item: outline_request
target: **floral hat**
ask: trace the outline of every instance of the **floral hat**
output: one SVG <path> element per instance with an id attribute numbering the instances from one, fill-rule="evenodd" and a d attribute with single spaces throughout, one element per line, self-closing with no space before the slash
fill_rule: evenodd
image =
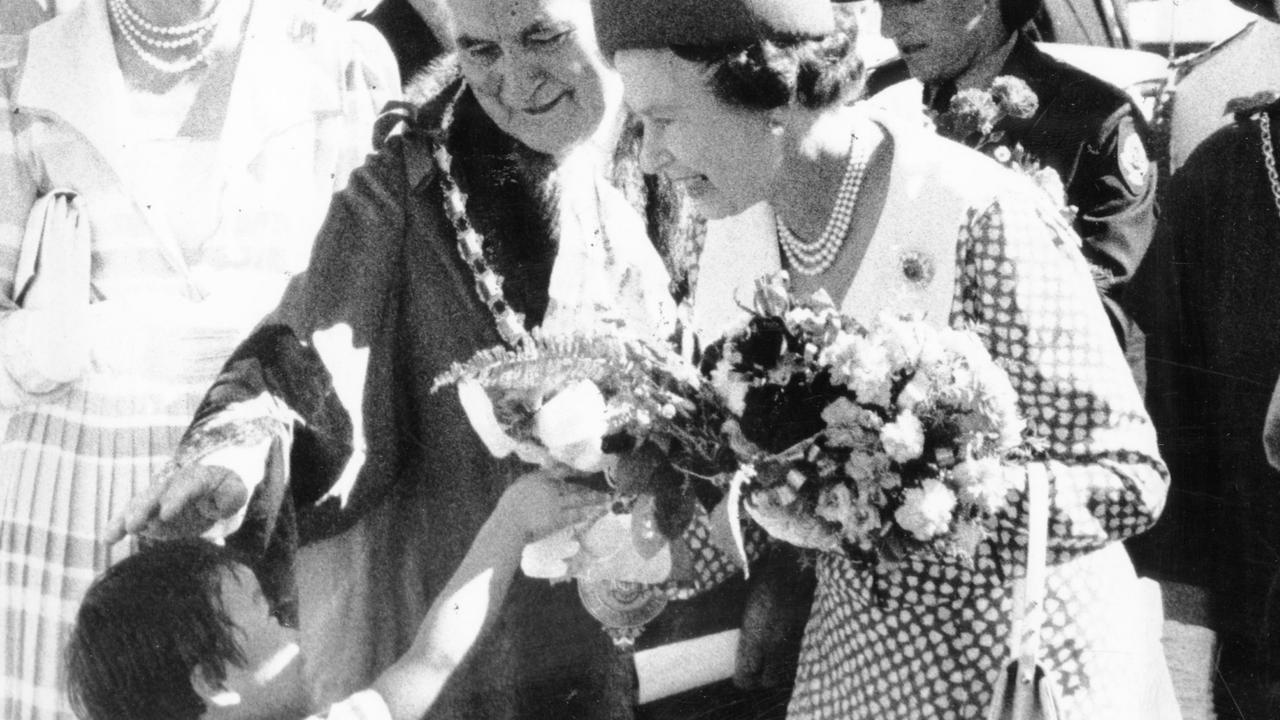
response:
<path id="1" fill-rule="evenodd" d="M 598 41 L 607 56 L 619 50 L 661 48 L 673 45 L 715 46 L 750 43 L 760 40 L 819 39 L 834 32 L 836 28 L 830 0 L 592 0 Z"/>

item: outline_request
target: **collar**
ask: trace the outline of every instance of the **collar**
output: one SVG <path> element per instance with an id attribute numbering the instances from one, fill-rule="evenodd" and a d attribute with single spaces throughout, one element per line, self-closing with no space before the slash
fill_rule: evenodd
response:
<path id="1" fill-rule="evenodd" d="M 84 0 L 77 8 L 30 31 L 28 50 L 14 93 L 16 106 L 33 114 L 50 116 L 71 127 L 92 146 L 159 239 L 163 254 L 174 269 L 185 274 L 190 271 L 171 229 L 139 200 L 138 181 L 125 161 L 136 140 L 130 127 L 127 91 L 112 39 L 105 0 Z M 218 144 L 218 171 L 233 179 L 242 176 L 244 169 L 259 155 L 268 141 L 290 127 L 313 121 L 317 114 L 338 115 L 342 113 L 341 68 L 329 58 L 344 56 L 333 52 L 317 52 L 337 34 L 317 31 L 326 11 L 283 0 L 249 0 L 251 4 L 235 68 L 227 70 L 232 76 L 230 94 Z"/>
<path id="2" fill-rule="evenodd" d="M 1015 32 L 997 49 L 981 58 L 957 78 L 955 82 L 958 90 L 977 88 L 982 89 L 988 88 L 1005 66 L 1020 38 L 1022 33 Z"/>
<path id="3" fill-rule="evenodd" d="M 229 172 L 242 167 L 254 158 L 268 138 L 318 112 L 341 113 L 342 107 L 336 81 L 317 82 L 317 75 L 334 73 L 337 69 L 318 62 L 313 53 L 299 52 L 300 46 L 317 45 L 323 41 L 316 27 L 318 19 L 305 14 L 294 3 L 277 0 L 253 0 L 233 79 L 227 111 L 219 141 L 222 167 Z M 104 0 L 85 0 L 71 12 L 39 26 L 30 32 L 28 54 L 14 95 L 17 106 L 56 117 L 82 134 L 115 169 L 131 143 L 125 82 L 117 60 Z"/>

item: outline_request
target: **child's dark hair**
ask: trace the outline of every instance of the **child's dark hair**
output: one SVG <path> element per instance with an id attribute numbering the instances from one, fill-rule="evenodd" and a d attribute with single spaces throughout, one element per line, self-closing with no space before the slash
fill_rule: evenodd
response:
<path id="1" fill-rule="evenodd" d="M 226 665 L 244 663 L 242 650 L 235 638 L 236 629 L 221 603 L 221 580 L 242 566 L 231 552 L 202 540 L 158 543 L 110 567 L 91 586 L 80 607 L 65 656 L 69 699 L 81 720 L 195 720 L 207 710 L 191 684 L 192 671 L 200 666 L 212 681 L 224 680 Z"/>
<path id="2" fill-rule="evenodd" d="M 837 30 L 823 39 L 777 40 L 762 40 L 743 45 L 705 47 L 688 45 L 671 46 L 672 52 L 683 59 L 705 65 L 711 69 L 710 84 L 717 97 L 727 104 L 754 110 L 770 110 L 786 106 L 794 101 L 803 107 L 814 110 L 826 108 L 855 99 L 861 89 L 864 75 L 862 63 L 856 52 L 856 24 L 852 11 L 837 11 Z"/>

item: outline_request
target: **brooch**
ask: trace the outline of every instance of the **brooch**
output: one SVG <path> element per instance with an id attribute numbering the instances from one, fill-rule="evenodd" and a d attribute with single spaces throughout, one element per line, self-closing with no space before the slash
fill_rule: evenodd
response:
<path id="1" fill-rule="evenodd" d="M 928 285 L 932 280 L 935 274 L 935 269 L 932 259 L 918 251 L 908 251 L 901 257 L 901 266 L 904 276 L 911 282 L 918 285 Z"/>

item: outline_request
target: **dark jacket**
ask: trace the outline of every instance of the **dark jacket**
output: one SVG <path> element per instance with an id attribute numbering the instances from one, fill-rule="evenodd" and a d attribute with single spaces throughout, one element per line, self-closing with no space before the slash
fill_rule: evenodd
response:
<path id="1" fill-rule="evenodd" d="M 1106 309 L 1141 387 L 1141 334 L 1121 306 L 1125 287 L 1149 247 L 1155 226 L 1155 168 L 1148 166 L 1142 139 L 1148 131 L 1140 111 L 1123 91 L 1084 71 L 1061 62 L 1042 52 L 1026 35 L 1020 35 L 1000 74 L 1014 76 L 1024 80 L 1040 100 L 1036 114 L 1026 120 L 1006 119 L 1001 126 L 1009 142 L 1017 142 L 1047 166 L 1057 171 L 1063 182 L 1069 204 L 1078 208 L 1074 228 L 1083 240 L 1083 253 L 1089 262 Z M 909 77 L 905 63 L 897 59 L 873 71 L 868 82 L 868 94 L 874 94 Z M 948 104 L 951 98 L 939 98 L 935 100 Z"/>
<path id="2" fill-rule="evenodd" d="M 334 199 L 305 274 L 292 283 L 275 315 L 240 347 L 209 394 L 184 446 L 225 442 L 257 432 L 270 432 L 286 452 L 251 503 L 251 517 L 233 542 L 286 564 L 291 544 L 334 534 L 363 516 L 373 517 L 369 552 L 377 558 L 359 580 L 377 600 L 377 617 L 352 619 L 372 626 L 370 679 L 406 650 L 429 606 L 457 566 L 506 485 L 527 468 L 513 459 L 495 460 L 478 440 L 453 392 L 430 392 L 433 379 L 452 365 L 501 342 L 488 308 L 477 299 L 472 271 L 458 255 L 456 233 L 446 215 L 431 143 L 438 140 L 443 101 L 457 92 L 457 83 L 405 115 L 405 128 L 352 174 L 348 187 Z M 696 697 L 679 697 L 665 708 L 637 708 L 632 653 L 618 650 L 582 606 L 574 582 L 555 585 L 517 575 L 497 623 L 454 676 L 430 718 L 576 719 L 783 717 L 789 684 L 773 692 L 745 693 L 723 683 Z M 522 169 L 505 162 L 521 151 L 489 121 L 469 92 L 459 102 L 449 143 L 459 183 L 469 192 L 468 216 L 480 232 L 503 243 L 493 258 L 509 302 L 536 324 L 547 307 L 547 280 L 557 244 L 541 201 L 517 180 Z M 740 579 L 692 602 L 673 602 L 640 638 L 642 646 L 727 629 L 741 622 L 746 584 Z M 351 346 L 339 355 L 366 356 L 354 370 L 325 364 L 310 343 L 317 333 L 346 326 Z M 344 506 L 324 496 L 355 447 L 364 452 L 359 474 Z M 363 371 L 362 402 L 352 403 L 335 386 Z M 266 414 L 226 412 L 233 404 L 268 397 Z M 227 439 L 208 438 L 207 427 L 230 414 L 233 431 Z M 797 649 L 800 626 L 786 642 Z"/>
<path id="3" fill-rule="evenodd" d="M 1168 507 L 1153 532 L 1132 545 L 1138 562 L 1165 577 L 1210 588 L 1220 602 L 1219 631 L 1256 638 L 1264 626 L 1267 590 L 1280 566 L 1280 473 L 1267 464 L 1261 438 L 1267 408 L 1280 366 L 1280 218 L 1261 147 L 1257 108 L 1205 140 L 1172 178 L 1155 241 L 1134 282 L 1146 301 L 1133 310 L 1148 331 L 1149 405 L 1172 476 Z M 1280 129 L 1280 103 L 1264 110 Z"/>

